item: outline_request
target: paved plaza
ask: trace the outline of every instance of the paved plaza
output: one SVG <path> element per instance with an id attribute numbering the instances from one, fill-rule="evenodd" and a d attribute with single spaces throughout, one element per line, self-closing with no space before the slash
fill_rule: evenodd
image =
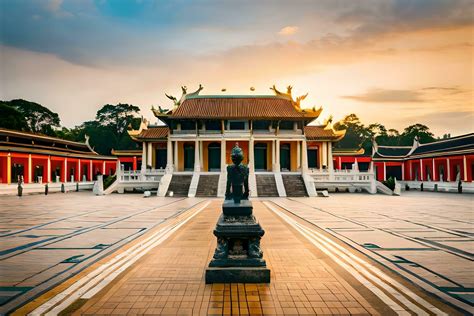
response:
<path id="1" fill-rule="evenodd" d="M 10 311 L 29 301 L 16 314 L 33 313 L 118 314 L 311 314 L 455 314 L 462 310 L 469 311 L 473 290 L 473 196 L 466 195 L 420 192 L 407 192 L 401 197 L 361 194 L 334 194 L 327 198 L 278 198 L 254 200 L 254 213 L 266 232 L 262 240 L 263 254 L 272 273 L 270 285 L 238 284 L 204 285 L 204 271 L 213 253 L 216 242 L 212 232 L 220 212 L 221 199 L 161 198 L 127 194 L 96 197 L 89 192 L 0 198 L 1 224 L 0 274 L 3 312 Z"/>

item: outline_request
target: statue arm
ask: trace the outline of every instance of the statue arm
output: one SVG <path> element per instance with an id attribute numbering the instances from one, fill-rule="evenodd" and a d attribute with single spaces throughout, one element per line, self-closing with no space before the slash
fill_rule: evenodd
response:
<path id="1" fill-rule="evenodd" d="M 231 188 L 231 180 L 230 167 L 232 166 L 227 166 L 227 177 L 226 186 L 225 199 L 230 199 L 231 197 L 230 186 Z"/>
<path id="2" fill-rule="evenodd" d="M 249 170 L 250 169 L 246 168 L 244 180 L 244 188 L 243 199 L 248 199 L 249 195 L 249 185 L 248 181 L 249 175 Z"/>

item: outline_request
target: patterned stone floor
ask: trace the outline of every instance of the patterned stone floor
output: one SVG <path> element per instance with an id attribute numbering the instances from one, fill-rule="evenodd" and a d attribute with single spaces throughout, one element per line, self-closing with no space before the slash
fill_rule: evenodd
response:
<path id="1" fill-rule="evenodd" d="M 457 306 L 470 311 L 474 302 L 474 195 L 449 194 L 425 192 L 405 192 L 401 197 L 388 197 L 380 195 L 370 196 L 358 194 L 336 194 L 327 199 L 276 199 L 274 203 L 305 219 L 374 259 L 384 264 L 427 290 Z"/>
<path id="2" fill-rule="evenodd" d="M 43 291 L 64 280 L 93 262 L 119 248 L 130 241 L 140 236 L 149 229 L 163 222 L 197 203 L 200 199 L 183 199 L 161 198 L 145 199 L 139 195 L 116 195 L 112 197 L 97 197 L 88 192 L 24 196 L 20 198 L 13 196 L 0 197 L 0 314 L 16 307 Z"/>
<path id="3" fill-rule="evenodd" d="M 144 198 L 139 195 L 116 195 L 96 197 L 87 192 L 74 193 L 0 198 L 0 296 L 3 302 L 1 313 L 8 311 L 58 284 L 63 289 L 82 277 L 87 270 L 94 269 L 105 261 L 135 244 L 144 244 L 143 240 L 156 231 L 161 231 L 179 222 L 184 223 L 122 273 L 103 289 L 87 300 L 82 299 L 70 308 L 77 314 L 290 314 L 360 314 L 457 314 L 456 310 L 444 304 L 443 300 L 469 311 L 472 292 L 472 272 L 473 196 L 466 195 L 420 192 L 408 192 L 401 197 L 360 194 L 334 194 L 327 198 L 282 198 L 254 200 L 255 214 L 266 231 L 262 244 L 267 262 L 272 272 L 272 281 L 269 285 L 241 284 L 204 285 L 204 271 L 213 253 L 215 242 L 212 232 L 220 211 L 221 199 Z M 59 293 L 56 288 L 20 310 L 22 315 L 30 304 L 37 303 L 30 311 L 39 306 L 44 298 Z M 361 258 L 366 261 L 362 270 L 354 270 Z M 381 271 L 387 276 L 384 280 L 372 279 Z M 437 295 L 438 299 L 415 286 L 411 282 Z M 390 291 L 390 283 L 391 279 L 400 292 Z M 335 255 L 338 246 L 345 254 Z M 337 246 L 326 244 L 325 237 Z M 341 259 L 347 254 L 348 262 Z"/>
<path id="4" fill-rule="evenodd" d="M 76 314 L 98 315 L 117 314 L 185 315 L 190 314 L 231 315 L 244 315 L 277 314 L 298 315 L 329 314 L 344 315 L 355 314 L 362 315 L 386 313 L 393 314 L 380 299 L 364 290 L 358 283 L 333 269 L 326 255 L 312 246 L 300 235 L 289 227 L 280 219 L 274 215 L 259 202 L 254 202 L 255 214 L 266 231 L 262 245 L 265 257 L 272 272 L 272 282 L 266 285 L 246 284 L 224 284 L 204 285 L 204 271 L 212 255 L 216 242 L 212 232 L 220 212 L 221 201 L 215 201 L 164 243 L 154 249 L 110 286 L 87 302 Z"/>

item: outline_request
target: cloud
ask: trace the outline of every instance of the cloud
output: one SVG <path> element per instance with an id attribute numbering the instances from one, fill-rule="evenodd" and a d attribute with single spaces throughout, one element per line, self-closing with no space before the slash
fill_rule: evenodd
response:
<path id="1" fill-rule="evenodd" d="M 355 100 L 361 102 L 389 103 L 414 103 L 425 102 L 422 97 L 423 95 L 420 91 L 406 90 L 392 90 L 388 89 L 374 88 L 376 89 L 371 89 L 364 93 L 363 94 L 343 96 L 343 98 Z"/>
<path id="2" fill-rule="evenodd" d="M 282 35 L 287 36 L 292 35 L 298 32 L 299 28 L 300 27 L 294 26 L 285 26 L 287 27 L 283 27 L 278 33 L 280 35 Z"/>
<path id="3" fill-rule="evenodd" d="M 364 93 L 353 95 L 346 95 L 341 98 L 350 99 L 361 102 L 376 103 L 421 103 L 429 101 L 435 101 L 448 98 L 451 96 L 456 96 L 458 95 L 472 93 L 472 89 L 468 89 L 457 86 L 431 86 L 418 89 L 393 89 L 373 88 L 368 90 Z"/>
<path id="4" fill-rule="evenodd" d="M 421 89 L 421 91 L 431 92 L 444 94 L 449 95 L 455 95 L 462 94 L 470 92 L 470 90 L 459 87 L 441 87 L 433 86 L 431 87 L 426 87 Z"/>

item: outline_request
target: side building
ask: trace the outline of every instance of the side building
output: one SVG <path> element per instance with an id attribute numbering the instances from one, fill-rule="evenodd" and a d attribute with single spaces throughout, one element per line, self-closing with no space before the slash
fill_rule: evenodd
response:
<path id="1" fill-rule="evenodd" d="M 424 189 L 433 190 L 444 190 L 451 191 L 458 190 L 459 181 L 466 192 L 474 192 L 474 187 L 472 183 L 474 175 L 474 133 L 468 134 L 423 144 L 415 138 L 412 146 L 381 146 L 374 142 L 372 159 L 374 166 L 374 172 L 378 181 L 383 181 L 391 177 L 396 178 L 408 187 L 420 189 L 422 185 Z"/>
<path id="2" fill-rule="evenodd" d="M 117 166 L 117 157 L 99 155 L 89 146 L 87 137 L 85 143 L 75 142 L 52 137 L 0 128 L 0 183 L 7 184 L 16 183 L 21 178 L 25 184 L 36 183 L 45 183 L 90 182 L 95 180 L 99 174 L 110 175 L 115 174 Z"/>

